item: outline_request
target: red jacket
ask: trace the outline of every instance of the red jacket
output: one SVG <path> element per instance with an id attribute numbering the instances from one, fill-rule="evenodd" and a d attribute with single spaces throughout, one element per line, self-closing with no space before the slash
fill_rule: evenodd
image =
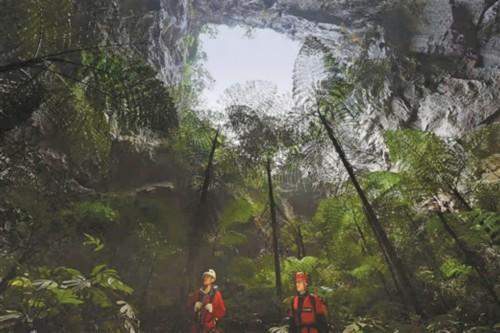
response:
<path id="1" fill-rule="evenodd" d="M 193 312 L 194 322 L 192 328 L 192 333 L 208 333 L 215 329 L 219 320 L 224 317 L 226 310 L 221 292 L 215 286 L 209 293 L 205 293 L 202 289 L 194 293 L 191 303 L 191 311 Z M 200 311 L 195 311 L 195 306 L 196 302 L 201 302 L 202 306 Z M 210 312 L 204 307 L 208 304 L 212 304 L 212 312 Z"/>
<path id="2" fill-rule="evenodd" d="M 326 317 L 327 315 L 327 307 L 321 298 L 312 294 L 307 293 L 303 295 L 298 295 L 294 297 L 291 306 L 291 315 L 290 332 L 295 333 L 320 333 L 327 332 L 328 326 Z"/>

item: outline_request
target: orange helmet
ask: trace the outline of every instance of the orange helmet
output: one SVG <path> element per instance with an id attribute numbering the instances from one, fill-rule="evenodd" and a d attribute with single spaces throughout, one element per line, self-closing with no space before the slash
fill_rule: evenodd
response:
<path id="1" fill-rule="evenodd" d="M 303 282 L 307 284 L 308 280 L 308 278 L 307 273 L 303 272 L 297 272 L 295 275 L 295 281 L 298 282 Z"/>

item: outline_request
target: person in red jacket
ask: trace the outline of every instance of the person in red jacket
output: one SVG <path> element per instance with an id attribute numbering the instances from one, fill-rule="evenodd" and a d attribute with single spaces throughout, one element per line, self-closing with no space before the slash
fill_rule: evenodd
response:
<path id="1" fill-rule="evenodd" d="M 295 280 L 297 295 L 293 297 L 290 312 L 290 333 L 328 333 L 327 312 L 327 307 L 321 298 L 308 292 L 308 281 L 307 274 L 302 272 L 297 272 L 295 276 Z"/>
<path id="2" fill-rule="evenodd" d="M 194 333 L 208 333 L 221 332 L 217 328 L 218 321 L 225 316 L 226 310 L 222 295 L 215 284 L 216 278 L 216 272 L 212 269 L 211 269 L 204 273 L 203 274 L 203 285 L 193 296 L 191 304 L 191 308 L 193 312 L 194 321 L 191 332 Z"/>

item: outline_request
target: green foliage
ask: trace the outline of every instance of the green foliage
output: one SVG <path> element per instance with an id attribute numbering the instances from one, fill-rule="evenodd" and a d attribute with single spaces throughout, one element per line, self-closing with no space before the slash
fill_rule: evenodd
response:
<path id="1" fill-rule="evenodd" d="M 390 131 L 386 132 L 386 142 L 390 152 L 391 161 L 402 163 L 402 167 L 413 177 L 418 180 L 419 184 L 432 194 L 440 190 L 448 192 L 453 190 L 456 186 L 464 169 L 464 161 L 453 148 L 448 145 L 432 133 L 412 130 L 403 130 L 399 131 Z"/>
<path id="2" fill-rule="evenodd" d="M 103 265 L 95 266 L 88 279 L 77 269 L 62 267 L 52 269 L 45 267 L 40 267 L 31 274 L 39 278 L 32 278 L 27 274 L 23 276 L 18 276 L 9 281 L 2 310 L 6 314 L 0 317 L 0 322 L 8 327 L 21 324 L 28 329 L 34 321 L 46 318 L 55 321 L 59 316 L 63 317 L 69 313 L 75 313 L 79 311 L 83 313 L 93 307 L 104 310 L 117 311 L 112 309 L 112 299 L 121 294 L 131 294 L 133 290 L 121 281 L 116 270 L 110 269 Z"/>
<path id="3" fill-rule="evenodd" d="M 369 257 L 367 258 L 367 262 L 351 270 L 350 274 L 357 279 L 360 280 L 368 279 L 374 276 L 374 271 L 378 268 L 372 264 L 376 263 L 376 261 Z"/>
<path id="4" fill-rule="evenodd" d="M 219 240 L 219 244 L 226 247 L 233 247 L 244 244 L 247 242 L 247 237 L 245 234 L 232 230 L 228 230 L 230 231 L 225 232 L 221 238 Z"/>
<path id="5" fill-rule="evenodd" d="M 94 248 L 94 252 L 98 252 L 102 250 L 104 247 L 104 243 L 98 238 L 93 236 L 86 233 L 84 235 L 86 239 L 83 244 L 86 245 L 95 247 Z"/>
<path id="6" fill-rule="evenodd" d="M 382 93 L 386 83 L 386 81 L 391 72 L 391 63 L 387 60 L 370 60 L 372 59 L 360 58 L 351 67 L 347 69 L 346 74 L 349 82 L 354 82 L 357 86 L 362 87 L 365 92 L 367 91 L 373 95 L 377 96 Z"/>
<path id="7" fill-rule="evenodd" d="M 68 155 L 70 175 L 56 173 L 45 182 L 36 177 L 45 176 L 45 162 L 28 149 L 17 167 L 35 170 L 27 176 L 5 183 L 3 176 L 12 169 L 1 154 L 0 236 L 0 273 L 9 283 L 0 298 L 0 329 L 19 331 L 138 331 L 139 318 L 148 325 L 143 331 L 184 331 L 179 305 L 186 303 L 177 288 L 185 285 L 184 269 L 189 236 L 188 227 L 215 131 L 209 120 L 203 120 L 191 107 L 197 104 L 199 91 L 207 84 L 197 37 L 189 34 L 182 39 L 183 79 L 177 87 L 167 87 L 158 78 L 158 73 L 130 50 L 104 46 L 113 41 L 111 25 L 136 27 L 129 37 L 144 35 L 133 15 L 148 25 L 158 2 L 129 0 L 122 4 L 57 2 L 46 0 L 7 0 L 10 15 L 0 20 L 1 44 L 14 53 L 13 60 L 22 60 L 83 45 L 91 48 L 48 60 L 8 78 L 8 91 L 0 97 L 14 114 L 28 116 L 36 109 L 49 118 L 50 141 L 33 146 L 35 152 L 46 145 Z M 287 297 L 294 294 L 293 274 L 303 270 L 312 276 L 312 290 L 328 301 L 331 321 L 343 332 L 407 332 L 421 330 L 432 332 L 494 332 L 496 318 L 474 270 L 466 264 L 435 214 L 420 205 L 436 194 L 462 192 L 473 210 L 447 211 L 445 215 L 457 235 L 485 262 L 487 274 L 496 283 L 499 236 L 498 124 L 469 133 L 458 140 L 443 139 L 431 133 L 411 130 L 386 132 L 392 171 L 357 172 L 362 186 L 408 270 L 429 318 L 421 321 L 407 315 L 372 230 L 367 227 L 361 203 L 350 184 L 333 184 L 315 175 L 328 173 L 323 164 L 332 150 L 313 107 L 292 120 L 282 116 L 288 106 L 282 104 L 269 83 L 262 89 L 237 89 L 227 110 L 235 139 L 220 135 L 209 192 L 209 211 L 204 217 L 212 221 L 200 245 L 200 265 L 216 269 L 229 312 L 226 331 L 244 331 L 229 326 L 239 320 L 247 330 L 249 325 L 265 321 L 256 331 L 279 323 L 290 301 L 274 299 L 274 267 L 269 242 L 269 212 L 261 163 L 271 156 L 279 167 L 273 169 L 278 206 L 291 206 L 279 215 L 283 277 Z M 342 67 L 319 40 L 309 39 L 300 54 L 295 71 L 295 94 L 305 102 L 316 101 L 336 133 L 355 131 L 363 103 L 377 101 L 395 75 L 414 79 L 420 63 L 414 58 L 400 60 L 370 60 L 364 55 L 348 68 Z M 110 166 L 129 167 L 119 156 L 111 161 L 112 141 L 125 135 L 154 138 L 154 152 L 138 172 L 153 184 L 119 193 L 104 193 L 115 185 L 108 181 Z M 410 9 L 422 6 L 406 1 L 391 9 L 391 19 L 408 20 Z M 381 36 L 371 31 L 363 41 L 353 34 L 344 36 L 365 47 Z M 406 42 L 395 28 L 384 32 L 388 43 Z M 289 256 L 298 249 L 298 226 L 307 255 L 301 259 Z M 76 183 L 92 188 L 83 198 L 67 189 Z M 321 55 L 315 72 L 305 66 L 315 50 Z M 339 137 L 348 154 L 360 138 Z M 413 31 L 413 18 L 400 25 L 406 32 Z M 106 16 L 106 21 L 89 19 L 89 12 Z M 122 22 L 114 21 L 115 11 L 128 15 Z M 298 186 L 283 186 L 287 172 L 294 173 L 288 182 Z M 326 73 L 324 85 L 309 85 Z M 104 42 L 94 36 L 110 28 Z M 431 66 L 440 72 L 428 75 L 442 76 L 443 66 Z M 321 1 L 326 9 L 336 1 Z M 170 2 L 166 11 L 179 11 Z M 138 304 L 142 310 L 137 314 L 132 304 Z"/>
<path id="8" fill-rule="evenodd" d="M 256 267 L 255 260 L 251 258 L 241 256 L 235 258 L 231 261 L 229 270 L 228 271 L 229 276 L 236 281 L 241 284 L 241 283 L 246 284 L 251 286 L 253 285 L 256 271 Z"/>
<path id="9" fill-rule="evenodd" d="M 453 258 L 450 258 L 445 261 L 441 266 L 441 270 L 443 274 L 446 278 L 455 278 L 465 276 L 471 273 L 472 268 L 461 263 L 457 260 Z"/>
<path id="10" fill-rule="evenodd" d="M 181 168 L 187 168 L 194 169 L 197 171 L 204 167 L 205 167 L 210 151 L 213 138 L 215 134 L 212 128 L 207 122 L 202 120 L 192 111 L 182 112 L 180 125 L 175 133 L 172 141 L 168 142 L 169 147 L 179 163 L 181 164 Z"/>
<path id="11" fill-rule="evenodd" d="M 471 229 L 481 232 L 483 234 L 488 235 L 492 243 L 498 245 L 500 241 L 500 214 L 497 212 L 492 212 L 484 211 L 479 209 L 475 209 L 474 211 L 463 214 L 471 223 L 472 225 Z"/>
<path id="12" fill-rule="evenodd" d="M 59 119 L 61 126 L 61 138 L 73 163 L 80 165 L 86 163 L 92 163 L 96 165 L 103 174 L 107 172 L 109 165 L 109 156 L 111 148 L 111 141 L 109 124 L 104 115 L 91 107 L 86 97 L 82 88 L 75 85 L 72 89 L 72 102 L 66 111 L 63 119 Z M 74 125 L 79 123 L 79 127 Z"/>
<path id="13" fill-rule="evenodd" d="M 425 327 L 426 331 L 434 333 L 439 333 L 444 331 L 451 332 L 476 333 L 485 333 L 494 332 L 499 329 L 499 324 L 493 325 L 468 325 L 466 322 L 459 319 L 452 313 L 447 314 L 435 316 Z"/>
<path id="14" fill-rule="evenodd" d="M 481 127 L 469 133 L 463 138 L 460 140 L 466 149 L 473 154 L 476 158 L 481 159 L 487 159 L 495 156 L 498 152 L 500 141 L 499 133 L 500 131 L 500 124 L 494 122 L 493 124 Z"/>
<path id="15" fill-rule="evenodd" d="M 366 175 L 362 178 L 363 184 L 367 190 L 370 195 L 374 198 L 379 198 L 384 195 L 389 193 L 393 190 L 397 191 L 400 190 L 401 183 L 403 179 L 402 175 L 397 173 L 385 171 L 377 171 L 375 172 L 371 172 Z"/>
<path id="16" fill-rule="evenodd" d="M 286 278 L 288 283 L 293 280 L 294 276 L 296 272 L 305 272 L 312 276 L 316 273 L 319 263 L 319 259 L 311 256 L 307 256 L 301 259 L 290 257 L 285 259 L 283 265 L 283 274 Z"/>
<path id="17" fill-rule="evenodd" d="M 205 67 L 206 55 L 200 46 L 200 40 L 193 35 L 187 34 L 179 42 L 186 51 L 184 54 L 185 59 L 184 59 L 182 71 L 182 79 L 180 83 L 175 86 L 170 88 L 170 92 L 176 105 L 179 105 L 179 113 L 189 112 L 200 105 L 200 97 L 203 90 L 211 85 L 213 80 L 208 71 Z M 201 29 L 208 29 L 207 25 Z"/>
<path id="18" fill-rule="evenodd" d="M 381 322 L 375 319 L 371 318 L 361 317 L 362 318 L 357 318 L 354 322 L 348 325 L 344 328 L 343 333 L 368 333 L 387 332 L 387 327 Z"/>
<path id="19" fill-rule="evenodd" d="M 32 56 L 41 53 L 46 54 L 52 51 L 69 48 L 74 41 L 72 37 L 74 37 L 72 27 L 75 11 L 71 1 L 67 0 L 62 1 L 42 0 L 33 0 L 11 1 L 9 0 L 2 4 L 2 11 L 11 13 L 18 21 L 10 22 L 9 15 L 4 15 L 5 21 L 2 31 L 11 32 L 10 38 L 17 39 L 16 44 L 21 45 L 21 52 L 26 56 Z M 18 28 L 12 32 L 12 28 L 17 25 Z M 17 24 L 9 26 L 8 23 L 13 23 Z"/>
<path id="20" fill-rule="evenodd" d="M 500 211 L 500 183 L 488 183 L 478 186 L 474 195 L 478 208 L 489 211 L 494 212 Z"/>
<path id="21" fill-rule="evenodd" d="M 148 65 L 139 59 L 131 59 L 115 54 L 95 54 L 84 52 L 82 58 L 83 70 L 85 74 L 90 74 L 90 80 L 93 84 L 89 86 L 86 92 L 89 96 L 95 108 L 108 115 L 116 124 L 118 130 L 127 133 L 137 133 L 141 130 L 148 129 L 164 135 L 168 133 L 177 126 L 177 115 L 175 106 L 166 87 L 156 77 L 156 72 Z"/>
<path id="22" fill-rule="evenodd" d="M 236 223 L 246 223 L 253 215 L 255 213 L 259 211 L 260 206 L 257 202 L 253 202 L 250 197 L 240 197 L 228 203 L 225 208 L 221 215 L 219 224 L 222 226 L 230 226 Z"/>
<path id="23" fill-rule="evenodd" d="M 282 141 L 282 137 L 286 134 L 280 131 L 279 123 L 277 117 L 267 115 L 263 115 L 261 110 L 256 110 L 246 106 L 234 105 L 228 110 L 231 126 L 234 132 L 238 134 L 242 155 L 251 163 L 256 163 L 263 162 L 267 156 L 272 156 L 278 152 Z"/>
<path id="24" fill-rule="evenodd" d="M 82 221 L 91 221 L 97 224 L 108 224 L 117 221 L 119 216 L 118 212 L 111 207 L 107 203 L 98 201 L 87 201 L 76 204 L 71 211 L 67 211 L 66 214 L 70 214 L 74 216 L 77 220 Z"/>
<path id="25" fill-rule="evenodd" d="M 104 263 L 93 268 L 91 274 L 92 279 L 99 285 L 104 288 L 108 288 L 113 290 L 120 291 L 126 294 L 131 294 L 133 291 L 133 289 L 125 284 L 121 281 L 117 271 L 113 269 L 108 268 Z"/>
<path id="26" fill-rule="evenodd" d="M 237 249 L 242 246 L 249 242 L 248 236 L 244 232 L 248 225 L 254 215 L 259 213 L 260 205 L 252 200 L 250 197 L 245 197 L 241 196 L 229 201 L 221 213 L 217 225 L 218 223 L 217 237 L 213 240 L 216 244 L 224 248 L 233 249 Z"/>

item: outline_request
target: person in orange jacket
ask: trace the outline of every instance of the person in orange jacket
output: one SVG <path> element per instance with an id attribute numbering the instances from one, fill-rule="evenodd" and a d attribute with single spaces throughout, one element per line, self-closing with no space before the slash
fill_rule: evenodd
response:
<path id="1" fill-rule="evenodd" d="M 297 294 L 292 300 L 290 312 L 290 333 L 328 333 L 327 310 L 326 305 L 319 296 L 309 293 L 308 288 L 308 278 L 306 273 L 302 272 L 297 272 L 295 276 L 295 282 Z"/>
<path id="2" fill-rule="evenodd" d="M 210 269 L 202 275 L 203 285 L 198 291 L 194 293 L 191 303 L 191 308 L 193 312 L 194 321 L 191 332 L 194 333 L 209 333 L 220 332 L 217 328 L 218 321 L 225 316 L 226 308 L 221 293 L 215 284 L 216 278 L 216 272 L 212 269 Z"/>

